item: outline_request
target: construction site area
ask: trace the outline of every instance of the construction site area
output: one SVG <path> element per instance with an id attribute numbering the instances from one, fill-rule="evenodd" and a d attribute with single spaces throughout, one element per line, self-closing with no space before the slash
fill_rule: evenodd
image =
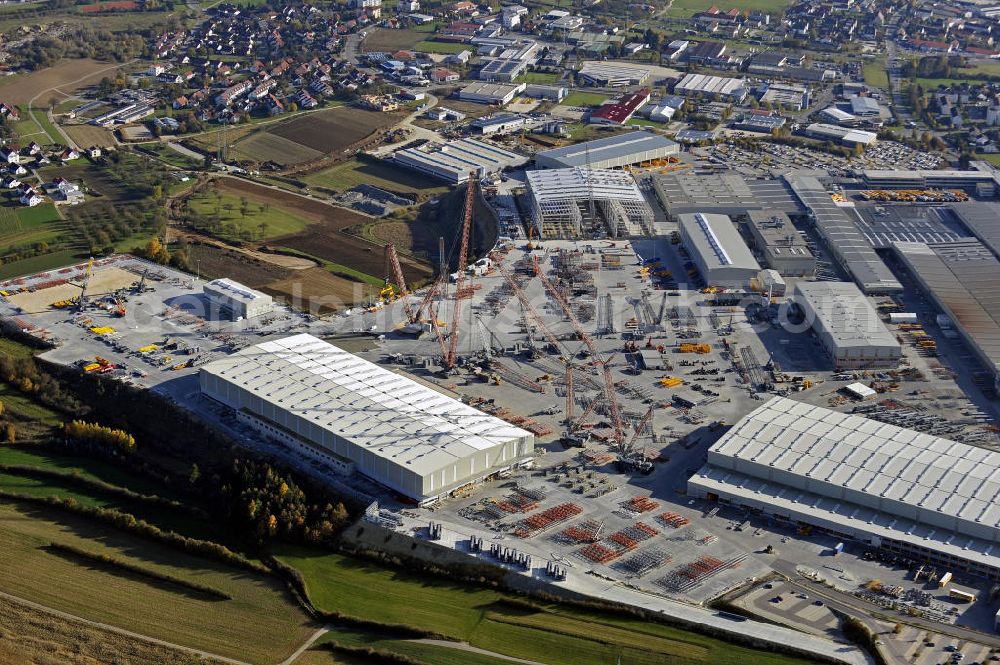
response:
<path id="1" fill-rule="evenodd" d="M 242 444 L 280 457 L 373 506 L 366 519 L 390 530 L 457 550 L 545 584 L 680 616 L 695 606 L 734 600 L 779 576 L 800 576 L 835 589 L 862 607 L 883 607 L 864 585 L 874 580 L 922 601 L 892 607 L 937 623 L 985 629 L 994 618 L 986 602 L 956 602 L 947 590 L 921 592 L 918 564 L 927 580 L 944 575 L 985 596 L 994 574 L 957 566 L 955 561 L 840 535 L 821 521 L 802 522 L 693 488 L 711 472 L 710 456 L 776 399 L 821 414 L 948 440 L 968 457 L 1000 451 L 992 383 L 916 287 L 873 296 L 833 277 L 819 282 L 788 269 L 776 280 L 736 251 L 746 241 L 728 220 L 707 219 L 686 228 L 675 218 L 657 219 L 654 233 L 622 229 L 631 238 L 501 239 L 484 256 L 469 256 L 477 179 L 473 173 L 465 198 L 464 218 L 452 248 L 458 268 L 417 293 L 410 293 L 394 246 L 385 245 L 385 282 L 375 302 L 322 319 L 301 313 L 228 279 L 202 283 L 186 274 L 123 255 L 0 283 L 6 319 L 54 345 L 44 358 L 150 388 L 233 435 Z M 261 393 L 319 400 L 329 422 L 300 429 L 296 403 L 255 414 L 229 395 L 245 382 Z M 420 484 L 400 490 L 367 456 L 397 457 L 389 438 L 401 436 L 421 475 Z M 808 603 L 797 603 L 778 622 L 840 639 L 834 623 Z M 823 262 L 829 249 L 804 231 L 799 242 Z M 844 331 L 842 307 L 871 329 Z M 776 617 L 782 607 L 753 595 L 746 607 L 761 605 Z M 572 173 L 588 195 L 575 208 L 584 213 L 591 189 L 586 174 Z M 243 373 L 205 387 L 204 376 Z M 705 623 L 734 620 L 711 612 L 699 616 Z M 358 413 L 359 395 L 375 404 Z M 231 360 L 239 349 L 254 363 Z M 417 429 L 399 427 L 405 414 Z"/>

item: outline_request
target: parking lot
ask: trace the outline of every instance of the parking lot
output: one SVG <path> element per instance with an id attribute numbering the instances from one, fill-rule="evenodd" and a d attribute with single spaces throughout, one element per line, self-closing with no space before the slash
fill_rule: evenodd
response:
<path id="1" fill-rule="evenodd" d="M 691 154 L 711 166 L 734 171 L 747 177 L 774 177 L 798 170 L 821 169 L 836 177 L 847 177 L 862 169 L 931 169 L 938 168 L 942 160 L 937 154 L 918 151 L 895 141 L 880 141 L 867 148 L 864 153 L 848 160 L 843 157 L 807 147 L 764 142 L 755 142 L 752 149 L 728 142 L 705 148 L 691 148 Z"/>

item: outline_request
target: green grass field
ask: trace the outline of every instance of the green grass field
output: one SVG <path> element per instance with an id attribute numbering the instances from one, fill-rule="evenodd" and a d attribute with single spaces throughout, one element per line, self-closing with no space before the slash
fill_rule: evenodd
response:
<path id="1" fill-rule="evenodd" d="M 257 203 L 248 201 L 246 218 L 242 215 L 240 198 L 231 194 L 202 191 L 193 195 L 188 201 L 190 208 L 205 218 L 215 215 L 217 210 L 224 227 L 228 227 L 216 234 L 225 237 L 237 237 L 243 233 L 248 233 L 253 239 L 267 239 L 301 232 L 309 225 L 309 221 L 293 214 L 284 209 L 273 206 L 263 211 Z M 262 234 L 260 225 L 266 225 Z"/>
<path id="2" fill-rule="evenodd" d="M 433 22 L 428 24 L 413 26 L 403 29 L 384 29 L 370 30 L 363 43 L 365 52 L 382 51 L 391 52 L 404 49 L 412 49 L 417 44 L 427 39 L 434 31 L 437 24 Z"/>
<path id="3" fill-rule="evenodd" d="M 35 350 L 26 345 L 6 337 L 0 336 L 0 354 L 4 354 L 16 358 L 27 358 L 35 355 Z"/>
<path id="4" fill-rule="evenodd" d="M 176 551 L 58 511 L 3 501 L 0 505 L 0 537 L 5 545 L 0 550 L 0 590 L 86 618 L 253 663 L 273 664 L 287 657 L 312 632 L 307 618 L 277 581 Z M 56 554 L 45 547 L 52 542 L 75 546 L 95 554 L 106 554 L 142 567 L 218 589 L 232 596 L 232 600 L 220 600 L 185 592 L 182 588 L 76 561 Z"/>
<path id="5" fill-rule="evenodd" d="M 946 86 L 959 85 L 963 83 L 967 83 L 971 86 L 981 85 L 983 81 L 973 79 L 957 78 L 926 78 L 920 77 L 915 79 L 916 83 L 924 88 L 926 92 L 934 91 L 940 86 Z"/>
<path id="6" fill-rule="evenodd" d="M 958 69 L 956 73 L 963 74 L 980 74 L 995 77 L 1000 77 L 1000 62 L 992 61 L 975 61 L 972 66 Z"/>
<path id="7" fill-rule="evenodd" d="M 135 473 L 129 472 L 113 464 L 102 460 L 61 451 L 51 447 L 32 444 L 17 444 L 0 447 L 0 464 L 22 466 L 61 472 L 71 472 L 83 478 L 100 481 L 126 488 L 139 493 L 150 495 L 154 494 L 171 499 L 181 499 L 178 495 L 163 486 Z M 49 410 L 45 410 L 50 415 L 46 416 L 50 423 L 53 414 L 57 424 L 61 418 Z M 6 406 L 8 397 L 0 397 Z"/>
<path id="8" fill-rule="evenodd" d="M 601 104 L 611 97 L 602 93 L 596 93 L 576 91 L 571 93 L 559 103 L 562 105 L 578 107 L 593 106 L 597 106 Z"/>
<path id="9" fill-rule="evenodd" d="M 527 72 L 518 78 L 519 81 L 534 84 L 541 84 L 545 85 L 558 83 L 562 76 L 559 74 L 544 72 Z"/>
<path id="10" fill-rule="evenodd" d="M 165 144 L 144 144 L 141 148 L 142 151 L 153 156 L 166 164 L 182 169 L 196 169 L 202 167 L 204 161 L 197 161 L 170 148 Z"/>
<path id="11" fill-rule="evenodd" d="M 442 194 L 449 189 L 446 185 L 412 171 L 393 167 L 381 162 L 372 162 L 353 159 L 305 177 L 305 181 L 312 186 L 319 186 L 340 192 L 345 191 L 362 184 L 367 184 L 390 191 L 407 194 L 415 194 L 421 198 L 428 198 Z"/>
<path id="12" fill-rule="evenodd" d="M 60 221 L 59 213 L 54 204 L 50 203 L 46 203 L 31 208 L 23 207 L 18 209 L 16 215 L 20 222 L 27 227 L 34 227 L 49 223 Z"/>
<path id="13" fill-rule="evenodd" d="M 50 242 L 62 235 L 63 229 L 57 212 L 53 204 L 43 204 L 33 208 L 17 207 L 10 205 L 0 206 L 0 247 L 15 247 L 31 245 L 38 242 Z"/>
<path id="14" fill-rule="evenodd" d="M 38 498 L 51 497 L 74 500 L 86 507 L 113 509 L 132 514 L 165 530 L 173 531 L 189 537 L 201 539 L 219 539 L 218 530 L 205 520 L 178 508 L 147 503 L 135 499 L 123 497 L 101 489 L 76 484 L 70 480 L 53 476 L 37 477 L 18 470 L 0 471 L 0 490 Z M 82 477 L 91 478 L 99 477 L 92 473 L 79 473 Z M 145 488 L 154 492 L 162 488 L 153 486 Z M 43 465 L 29 464 L 25 465 L 45 469 Z M 16 464 L 16 462 L 0 462 L 8 464 Z"/>
<path id="15" fill-rule="evenodd" d="M 286 546 L 276 551 L 279 559 L 297 569 L 304 576 L 310 600 L 319 608 L 386 623 L 403 624 L 433 631 L 494 652 L 555 665 L 579 665 L 615 662 L 619 655 L 624 663 L 649 664 L 669 662 L 675 665 L 702 663 L 714 665 L 782 665 L 806 662 L 797 658 L 763 653 L 664 625 L 561 606 L 550 606 L 545 611 L 509 605 L 501 592 L 475 588 L 339 555 Z"/>
<path id="16" fill-rule="evenodd" d="M 86 252 L 74 249 L 67 249 L 0 265 L 0 279 L 6 279 L 61 267 L 86 258 Z"/>
<path id="17" fill-rule="evenodd" d="M 985 161 L 998 168 L 1000 168 L 1000 153 L 976 153 L 973 159 Z"/>
<path id="18" fill-rule="evenodd" d="M 422 52 L 428 53 L 451 54 L 459 53 L 464 50 L 470 50 L 469 44 L 432 41 L 426 40 L 415 43 L 412 49 Z"/>
<path id="19" fill-rule="evenodd" d="M 65 142 L 59 133 L 49 120 L 44 109 L 32 108 L 30 114 L 26 105 L 18 105 L 18 109 L 21 115 L 21 120 L 14 124 L 13 131 L 24 145 L 33 141 L 41 145 L 56 144 L 64 144 Z"/>
<path id="20" fill-rule="evenodd" d="M 731 7 L 737 7 L 742 11 L 758 10 L 770 13 L 777 13 L 784 9 L 790 4 L 789 0 L 746 0 L 742 2 L 729 4 L 716 2 L 712 0 L 673 0 L 671 6 L 665 16 L 672 18 L 689 18 L 695 14 L 707 10 L 714 5 L 727 12 Z"/>
<path id="21" fill-rule="evenodd" d="M 10 413 L 21 420 L 31 420 L 50 427 L 58 426 L 62 420 L 59 414 L 44 406 L 37 403 L 18 391 L 0 383 L 0 401 L 4 406 L 5 413 Z M 14 448 L 5 447 L 0 449 L 0 464 L 13 462 L 4 462 L 4 453 Z M 6 348 L 0 344 L 0 353 L 7 353 Z"/>
<path id="22" fill-rule="evenodd" d="M 886 68 L 886 57 L 883 55 L 870 60 L 866 60 L 863 66 L 862 71 L 865 82 L 869 85 L 875 87 L 888 90 L 890 84 Z"/>

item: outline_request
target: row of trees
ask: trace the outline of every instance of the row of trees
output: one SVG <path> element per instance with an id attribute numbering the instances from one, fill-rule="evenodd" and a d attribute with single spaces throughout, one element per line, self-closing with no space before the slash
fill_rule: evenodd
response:
<path id="1" fill-rule="evenodd" d="M 124 430 L 109 427 L 95 423 L 75 419 L 63 425 L 63 432 L 68 442 L 76 446 L 80 446 L 104 454 L 115 454 L 119 453 L 128 454 L 134 452 L 136 444 L 133 436 Z"/>
<path id="2" fill-rule="evenodd" d="M 15 443 L 17 438 L 17 433 L 15 424 L 6 417 L 5 405 L 0 401 L 0 434 L 2 434 L 2 440 L 8 443 Z"/>
<path id="3" fill-rule="evenodd" d="M 311 503 L 306 494 L 295 482 L 289 474 L 281 472 L 267 464 L 248 459 L 238 459 L 233 463 L 231 484 L 222 488 L 228 498 L 232 518 L 243 523 L 260 542 L 275 538 L 296 542 L 330 543 L 334 535 L 347 523 L 349 516 L 343 504 L 327 502 L 323 504 Z"/>
<path id="4" fill-rule="evenodd" d="M 144 391 L 93 375 L 67 372 L 65 376 L 70 388 L 88 402 L 91 412 L 89 419 L 126 431 L 143 443 L 132 455 L 118 457 L 117 461 L 133 468 L 149 470 L 145 464 L 159 466 L 157 460 L 168 458 L 188 461 L 190 472 L 181 476 L 172 470 L 160 469 L 158 476 L 176 490 L 189 496 L 192 502 L 204 508 L 219 525 L 224 525 L 252 546 L 274 539 L 301 543 L 332 544 L 336 535 L 350 518 L 347 508 L 328 488 L 242 453 L 221 433 L 184 412 L 158 400 L 150 400 Z"/>
<path id="5" fill-rule="evenodd" d="M 34 358 L 16 358 L 7 354 L 0 354 L 0 379 L 9 386 L 36 399 L 43 404 L 61 411 L 66 411 L 85 416 L 88 412 L 87 407 L 79 402 L 71 391 L 66 389 L 62 383 L 46 372 L 40 371 Z"/>

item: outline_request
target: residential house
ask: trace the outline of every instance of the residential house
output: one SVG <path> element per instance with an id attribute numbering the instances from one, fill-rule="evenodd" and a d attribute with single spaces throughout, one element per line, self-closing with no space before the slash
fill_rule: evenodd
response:
<path id="1" fill-rule="evenodd" d="M 17 146 L 4 146 L 0 148 L 0 160 L 9 164 L 19 164 L 21 157 Z"/>

